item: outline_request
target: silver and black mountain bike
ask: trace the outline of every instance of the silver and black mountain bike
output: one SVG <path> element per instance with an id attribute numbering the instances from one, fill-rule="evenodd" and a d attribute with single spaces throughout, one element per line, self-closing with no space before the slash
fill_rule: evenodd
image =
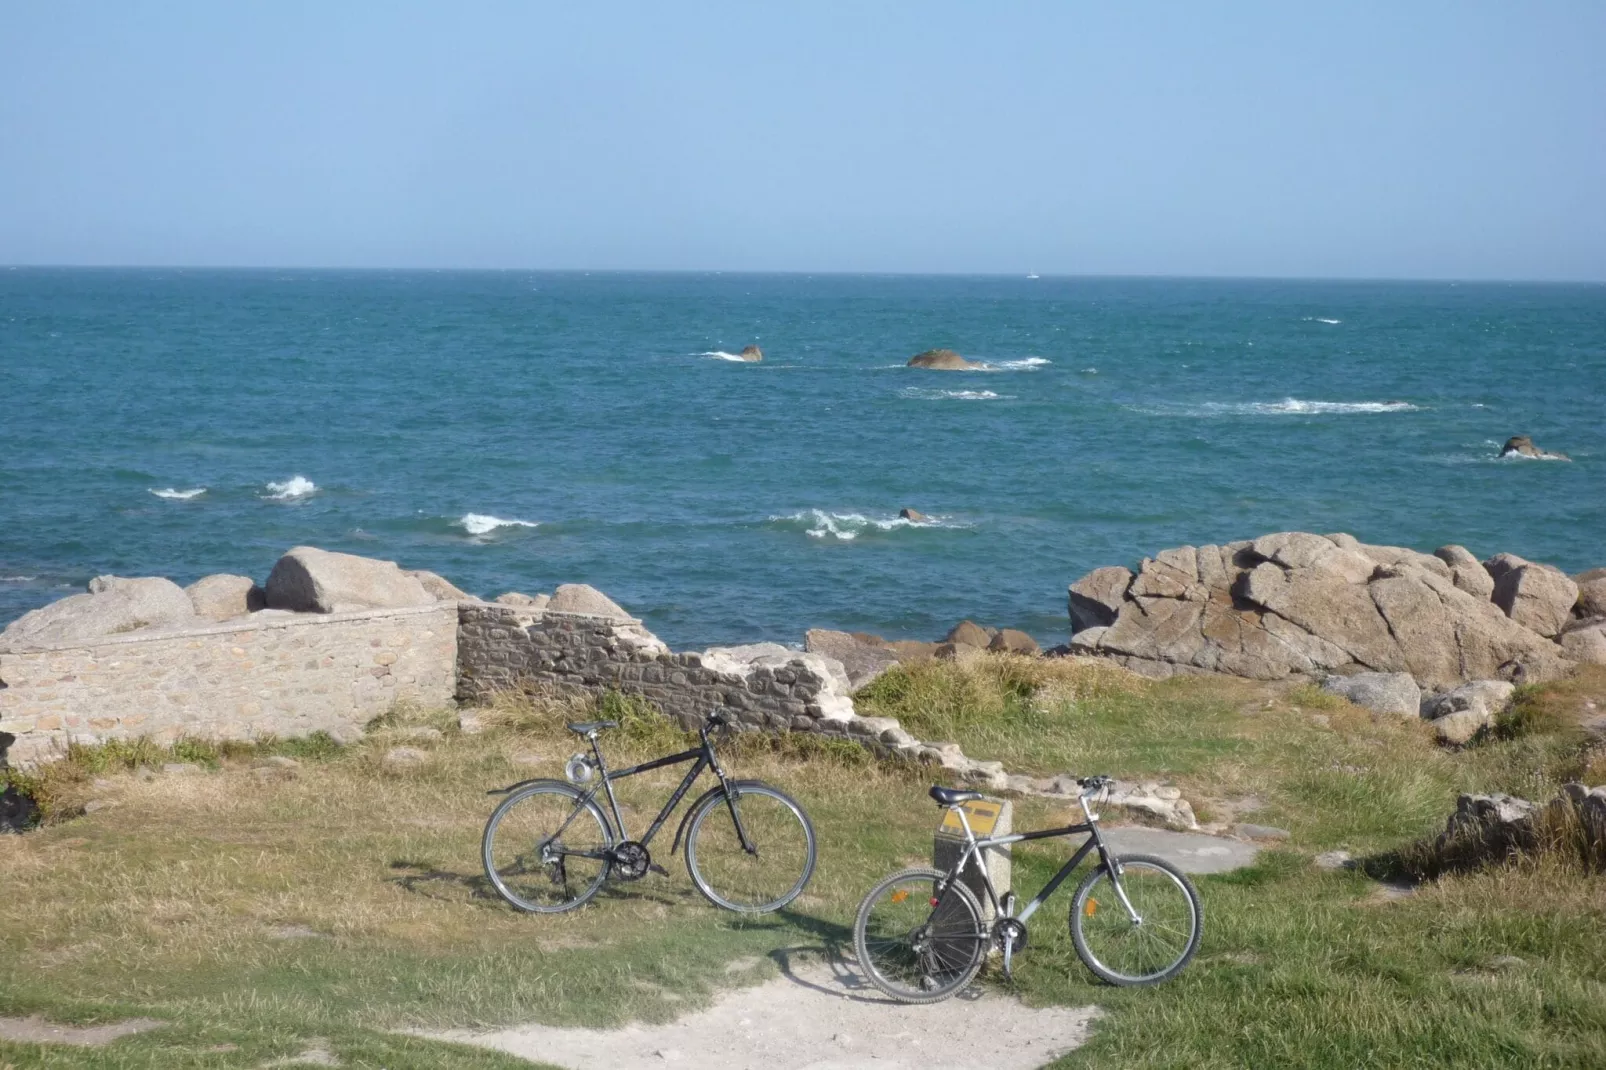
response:
<path id="1" fill-rule="evenodd" d="M 596 740 L 603 730 L 618 727 L 615 721 L 574 722 L 566 726 L 590 744 L 591 755 L 577 754 L 568 763 L 569 782 L 552 779 L 527 780 L 490 793 L 507 795 L 488 819 L 481 843 L 485 874 L 502 897 L 519 910 L 552 914 L 577 908 L 596 895 L 607 879 L 635 881 L 655 868 L 647 847 L 704 770 L 711 768 L 719 782 L 692 804 L 680 822 L 670 853 L 677 851 L 684 836 L 686 865 L 697 888 L 711 903 L 729 910 L 755 914 L 777 911 L 795 899 L 809 882 L 816 864 L 816 834 L 802 806 L 783 792 L 759 781 L 730 779 L 718 760 L 711 732 L 730 720 L 718 710 L 706 717 L 697 747 L 618 771 L 609 770 Z M 689 760 L 696 762 L 639 841 L 630 839 L 613 789 L 614 781 Z M 597 800 L 603 792 L 613 820 Z M 595 777 L 599 781 L 588 789 L 581 787 Z"/>
<path id="2" fill-rule="evenodd" d="M 983 798 L 979 793 L 932 787 L 930 797 L 956 814 L 965 839 L 960 858 L 946 874 L 930 867 L 906 869 L 883 879 L 861 902 L 853 931 L 859 964 L 873 984 L 892 998 L 911 1003 L 934 1003 L 955 994 L 972 980 L 993 948 L 1000 951 L 1005 974 L 1010 974 L 1014 955 L 1027 947 L 1027 922 L 1091 851 L 1098 851 L 1099 863 L 1080 883 L 1071 901 L 1069 923 L 1077 955 L 1094 974 L 1112 985 L 1152 985 L 1177 975 L 1197 951 L 1202 932 L 1202 908 L 1196 891 L 1187 877 L 1164 859 L 1145 855 L 1114 856 L 1107 847 L 1088 799 L 1109 787 L 1110 777 L 1083 778 L 1078 798 L 1086 822 L 1057 828 L 978 839 L 961 804 Z M 989 847 L 1085 833 L 1090 834 L 1075 854 L 1017 915 L 1012 891 L 998 897 L 981 854 Z M 959 878 L 974 863 L 995 919 L 988 923 L 976 894 Z"/>

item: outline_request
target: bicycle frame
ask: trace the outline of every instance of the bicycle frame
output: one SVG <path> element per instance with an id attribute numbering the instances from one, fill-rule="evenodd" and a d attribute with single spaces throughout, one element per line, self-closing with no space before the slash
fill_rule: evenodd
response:
<path id="1" fill-rule="evenodd" d="M 1010 916 L 1021 922 L 1027 921 L 1058 889 L 1089 853 L 1097 850 L 1101 860 L 1110 871 L 1111 882 L 1123 907 L 1134 924 L 1141 922 L 1141 918 L 1131 904 L 1120 884 L 1119 874 L 1098 828 L 1097 816 L 1091 812 L 1084 795 L 1079 801 L 1087 821 L 1062 827 L 993 837 L 976 838 L 961 805 L 953 807 L 965 832 L 966 846 L 958 861 L 950 871 L 939 903 L 973 858 L 996 917 Z M 988 848 L 1035 840 L 1070 836 L 1085 832 L 1090 834 L 1073 855 L 1018 914 L 1006 915 L 981 854 Z"/>

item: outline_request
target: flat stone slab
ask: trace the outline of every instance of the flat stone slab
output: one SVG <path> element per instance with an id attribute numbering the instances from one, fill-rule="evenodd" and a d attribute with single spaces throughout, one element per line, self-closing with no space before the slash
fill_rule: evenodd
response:
<path id="1" fill-rule="evenodd" d="M 1016 999 L 985 990 L 977 999 L 961 995 L 938 1004 L 910 1006 L 889 1000 L 865 981 L 852 964 L 810 962 L 777 979 L 721 995 L 712 1006 L 665 1025 L 636 1024 L 609 1030 L 552 1027 L 535 1024 L 492 1032 L 454 1031 L 424 1034 L 432 1038 L 485 1047 L 571 1070 L 662 1070 L 678 1066 L 698 1070 L 973 1070 L 1036 1070 L 1085 1042 L 1097 1007 L 1029 1009 Z"/>
<path id="2" fill-rule="evenodd" d="M 55 1044 L 85 1047 L 102 1047 L 118 1039 L 162 1027 L 165 1023 L 153 1019 L 138 1018 L 100 1025 L 83 1027 L 53 1023 L 39 1016 L 25 1018 L 0 1017 L 0 1039 L 16 1043 Z"/>
<path id="3" fill-rule="evenodd" d="M 1170 862 L 1187 874 L 1207 874 L 1229 872 L 1252 864 L 1260 850 L 1255 845 L 1237 840 L 1197 833 L 1180 832 L 1137 826 L 1101 828 L 1104 838 L 1116 854 L 1151 854 Z"/>

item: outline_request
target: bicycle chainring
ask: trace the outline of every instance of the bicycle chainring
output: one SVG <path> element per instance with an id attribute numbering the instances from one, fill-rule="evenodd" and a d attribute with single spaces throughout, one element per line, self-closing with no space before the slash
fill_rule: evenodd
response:
<path id="1" fill-rule="evenodd" d="M 1014 917 L 1006 917 L 998 920 L 993 927 L 993 938 L 999 950 L 1004 951 L 1007 947 L 1011 954 L 1018 953 L 1027 946 L 1028 932 L 1025 923 Z"/>
<path id="2" fill-rule="evenodd" d="M 627 841 L 617 845 L 611 852 L 613 875 L 621 880 L 628 881 L 639 880 L 648 873 L 651 866 L 651 859 L 647 848 L 637 841 Z"/>

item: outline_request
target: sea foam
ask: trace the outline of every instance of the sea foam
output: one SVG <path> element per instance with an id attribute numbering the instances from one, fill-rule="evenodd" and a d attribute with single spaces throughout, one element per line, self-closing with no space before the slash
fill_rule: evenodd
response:
<path id="1" fill-rule="evenodd" d="M 268 482 L 265 489 L 269 492 L 265 497 L 272 500 L 284 501 L 301 499 L 316 493 L 319 489 L 316 484 L 299 474 L 284 482 Z"/>
<path id="2" fill-rule="evenodd" d="M 500 528 L 509 527 L 536 528 L 538 523 L 517 519 L 505 519 L 485 514 L 469 513 L 454 522 L 470 535 L 475 536 L 486 535 Z"/>
<path id="3" fill-rule="evenodd" d="M 148 492 L 156 497 L 168 500 L 191 500 L 206 493 L 207 488 L 203 487 L 184 490 L 180 490 L 170 487 L 163 489 L 148 488 Z"/>
<path id="4" fill-rule="evenodd" d="M 994 366 L 1000 369 L 1013 370 L 1033 370 L 1039 367 L 1052 364 L 1052 361 L 1046 358 L 1033 356 L 1014 360 L 997 361 Z"/>
<path id="5" fill-rule="evenodd" d="M 934 516 L 918 521 L 896 516 L 873 517 L 860 513 L 835 513 L 817 509 L 810 509 L 789 515 L 776 515 L 769 518 L 772 523 L 795 530 L 801 530 L 811 538 L 851 541 L 866 533 L 887 532 L 907 528 L 931 528 L 964 526 L 953 523 L 948 517 Z"/>
<path id="6" fill-rule="evenodd" d="M 944 390 L 914 387 L 909 387 L 900 391 L 900 396 L 912 400 L 964 400 L 968 401 L 987 400 L 1003 400 L 1014 399 L 1014 395 L 1002 395 L 990 390 Z"/>
<path id="7" fill-rule="evenodd" d="M 1404 401 L 1353 402 L 1315 401 L 1288 398 L 1275 402 L 1208 402 L 1196 404 L 1161 403 L 1148 406 L 1130 406 L 1136 411 L 1149 415 L 1199 417 L 1277 415 L 1383 414 L 1421 411 L 1418 406 Z"/>
<path id="8" fill-rule="evenodd" d="M 746 363 L 740 355 L 722 351 L 708 351 L 698 354 L 707 358 Z"/>

